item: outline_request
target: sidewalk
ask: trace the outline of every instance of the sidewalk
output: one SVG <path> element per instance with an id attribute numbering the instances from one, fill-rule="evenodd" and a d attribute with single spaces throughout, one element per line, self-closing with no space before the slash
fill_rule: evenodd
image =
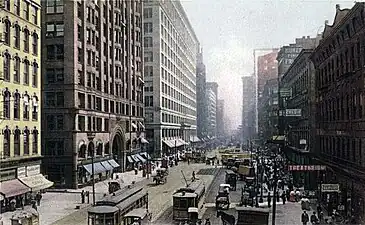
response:
<path id="1" fill-rule="evenodd" d="M 53 223 L 61 219 L 78 211 L 83 211 L 91 205 L 92 201 L 92 186 L 88 186 L 81 189 L 76 190 L 72 189 L 53 189 L 43 195 L 42 201 L 40 206 L 38 206 L 38 210 L 40 217 L 40 225 L 48 225 Z M 147 178 L 142 177 L 142 173 L 140 172 L 136 175 L 134 175 L 134 171 L 123 173 L 118 173 L 119 178 L 123 181 L 123 184 L 128 185 L 132 183 L 132 181 L 141 182 Z M 106 193 L 108 196 L 108 183 L 110 179 L 104 181 L 96 183 L 95 186 L 95 197 L 96 201 L 102 198 Z M 17 212 L 22 210 L 18 210 L 14 212 L 8 212 L 1 214 L 4 225 L 10 225 L 11 223 L 10 218 Z M 90 204 L 81 204 L 81 196 L 80 194 L 82 190 L 86 191 L 90 191 Z M 78 206 L 81 210 L 77 209 Z"/>

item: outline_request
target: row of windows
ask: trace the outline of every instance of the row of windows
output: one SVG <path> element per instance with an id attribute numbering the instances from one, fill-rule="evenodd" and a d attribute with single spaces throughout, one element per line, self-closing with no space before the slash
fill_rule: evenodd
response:
<path id="1" fill-rule="evenodd" d="M 12 94 L 10 92 L 7 87 L 3 92 L 3 118 L 7 120 L 11 119 L 11 111 L 13 111 L 13 118 L 16 120 L 21 120 L 19 119 L 28 120 L 30 119 L 30 110 L 31 112 L 33 122 L 38 120 L 38 98 L 35 93 L 32 97 L 32 99 L 26 91 L 22 96 L 17 90 Z M 23 100 L 23 104 L 21 104 L 21 99 Z M 10 98 L 13 94 L 13 99 Z M 23 112 L 21 115 L 21 110 L 23 110 Z M 13 108 L 11 108 L 11 105 L 13 105 Z"/>
<path id="2" fill-rule="evenodd" d="M 38 25 L 38 7 L 25 0 L 4 0 L 4 9 L 7 9 L 5 10 L 13 12 L 18 16 L 19 16 L 28 21 L 36 25 Z M 31 21 L 30 18 L 30 12 L 31 14 Z M 23 13 L 20 12 L 23 11 Z"/>
<path id="3" fill-rule="evenodd" d="M 167 99 L 169 98 L 162 97 L 162 107 L 167 109 L 175 111 L 181 113 L 190 115 L 194 115 L 196 112 L 196 110 L 195 109 L 191 109 L 181 104 L 180 104 L 173 100 Z"/>
<path id="4" fill-rule="evenodd" d="M 17 22 L 13 24 L 13 30 L 14 34 L 13 39 L 13 43 L 11 43 L 12 27 L 11 23 L 7 18 L 4 22 L 4 34 L 3 43 L 8 46 L 15 47 L 13 48 L 20 49 L 21 47 L 21 36 L 23 36 L 23 51 L 26 52 L 30 52 L 30 38 L 32 38 L 32 54 L 34 55 L 38 55 L 38 44 L 39 39 L 38 35 L 35 31 L 31 34 L 29 30 L 26 28 L 23 29 L 23 35 L 21 35 L 21 28 L 17 23 Z"/>
<path id="5" fill-rule="evenodd" d="M 3 75 L 4 81 L 18 83 L 22 83 L 25 85 L 29 85 L 30 83 L 30 67 L 32 67 L 32 79 L 31 83 L 33 87 L 37 87 L 38 85 L 38 72 L 39 68 L 38 64 L 35 60 L 31 62 L 26 58 L 22 61 L 16 54 L 13 59 L 11 59 L 11 55 L 7 52 L 5 52 L 3 56 Z M 13 76 L 11 76 L 11 71 L 13 72 Z M 11 69 L 12 63 L 13 65 L 13 69 Z M 20 64 L 23 63 L 23 65 Z"/>
<path id="6" fill-rule="evenodd" d="M 34 154 L 38 154 L 38 137 L 39 133 L 35 126 L 32 131 L 29 130 L 27 126 L 26 126 L 22 132 L 17 125 L 14 130 L 15 131 L 11 131 L 7 125 L 3 131 L 4 140 L 3 149 L 3 155 L 5 158 L 10 157 L 10 151 L 12 143 L 13 141 L 14 151 L 14 156 L 20 156 L 21 154 L 20 149 L 21 151 L 21 136 L 23 133 L 23 155 L 29 155 L 30 153 L 30 137 L 32 133 L 32 153 Z M 13 134 L 13 137 L 11 137 L 11 134 Z"/>

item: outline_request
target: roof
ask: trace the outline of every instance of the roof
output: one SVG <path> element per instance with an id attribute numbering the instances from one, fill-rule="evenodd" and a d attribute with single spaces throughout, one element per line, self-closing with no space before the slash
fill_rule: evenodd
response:
<path id="1" fill-rule="evenodd" d="M 123 216 L 126 217 L 137 217 L 142 219 L 145 218 L 146 214 L 147 216 L 147 209 L 145 208 L 138 208 L 136 209 L 135 209 L 131 211 L 125 215 Z"/>
<path id="2" fill-rule="evenodd" d="M 173 197 L 180 198 L 184 197 L 189 198 L 194 198 L 198 195 L 196 193 L 192 193 L 184 192 L 186 193 L 182 192 L 178 192 L 178 193 L 173 194 Z"/>
<path id="3" fill-rule="evenodd" d="M 104 214 L 117 212 L 119 209 L 117 207 L 113 206 L 95 206 L 91 208 L 88 211 L 88 213 L 97 214 Z"/>

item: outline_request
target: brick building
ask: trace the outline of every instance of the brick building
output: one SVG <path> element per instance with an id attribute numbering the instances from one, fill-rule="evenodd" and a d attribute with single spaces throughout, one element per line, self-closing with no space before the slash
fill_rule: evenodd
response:
<path id="1" fill-rule="evenodd" d="M 365 57 L 365 3 L 356 3 L 352 9 L 340 9 L 340 5 L 336 5 L 336 14 L 333 25 L 326 24 L 323 35 L 323 39 L 315 50 L 311 57 L 316 69 L 317 115 L 316 152 L 321 163 L 329 166 L 322 179 L 322 183 L 335 183 L 340 185 L 340 193 L 330 193 L 322 198 L 330 209 L 339 205 L 344 205 L 346 214 L 352 213 L 356 218 L 365 217 L 365 207 L 364 203 L 365 195 L 364 189 L 365 177 L 365 126 L 364 93 L 365 77 L 364 73 Z M 363 224 L 364 220 L 357 223 Z"/>
<path id="2" fill-rule="evenodd" d="M 257 81 L 259 98 L 263 91 L 264 87 L 265 86 L 267 81 L 271 79 L 277 78 L 278 76 L 277 60 L 276 60 L 278 52 L 278 49 L 274 49 L 269 53 L 258 57 L 257 62 Z"/>

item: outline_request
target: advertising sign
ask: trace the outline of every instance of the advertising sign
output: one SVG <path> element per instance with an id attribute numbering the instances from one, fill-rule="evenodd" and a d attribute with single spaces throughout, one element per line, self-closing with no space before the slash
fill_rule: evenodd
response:
<path id="1" fill-rule="evenodd" d="M 27 177 L 26 176 L 26 168 L 24 167 L 20 167 L 18 168 L 17 169 L 17 178 Z"/>
<path id="2" fill-rule="evenodd" d="M 283 98 L 288 98 L 292 97 L 292 92 L 291 88 L 280 88 L 280 97 Z"/>
<path id="3" fill-rule="evenodd" d="M 286 109 L 285 112 L 285 116 L 288 117 L 300 117 L 301 115 L 301 109 Z"/>
<path id="4" fill-rule="evenodd" d="M 322 192 L 339 192 L 340 188 L 339 190 L 339 184 L 322 184 L 321 187 Z"/>
<path id="5" fill-rule="evenodd" d="M 39 174 L 40 174 L 40 165 L 35 165 L 33 166 L 27 166 L 27 176 L 33 176 Z"/>
<path id="6" fill-rule="evenodd" d="M 322 165 L 289 165 L 288 168 L 289 171 L 317 171 L 326 170 L 326 166 Z"/>

